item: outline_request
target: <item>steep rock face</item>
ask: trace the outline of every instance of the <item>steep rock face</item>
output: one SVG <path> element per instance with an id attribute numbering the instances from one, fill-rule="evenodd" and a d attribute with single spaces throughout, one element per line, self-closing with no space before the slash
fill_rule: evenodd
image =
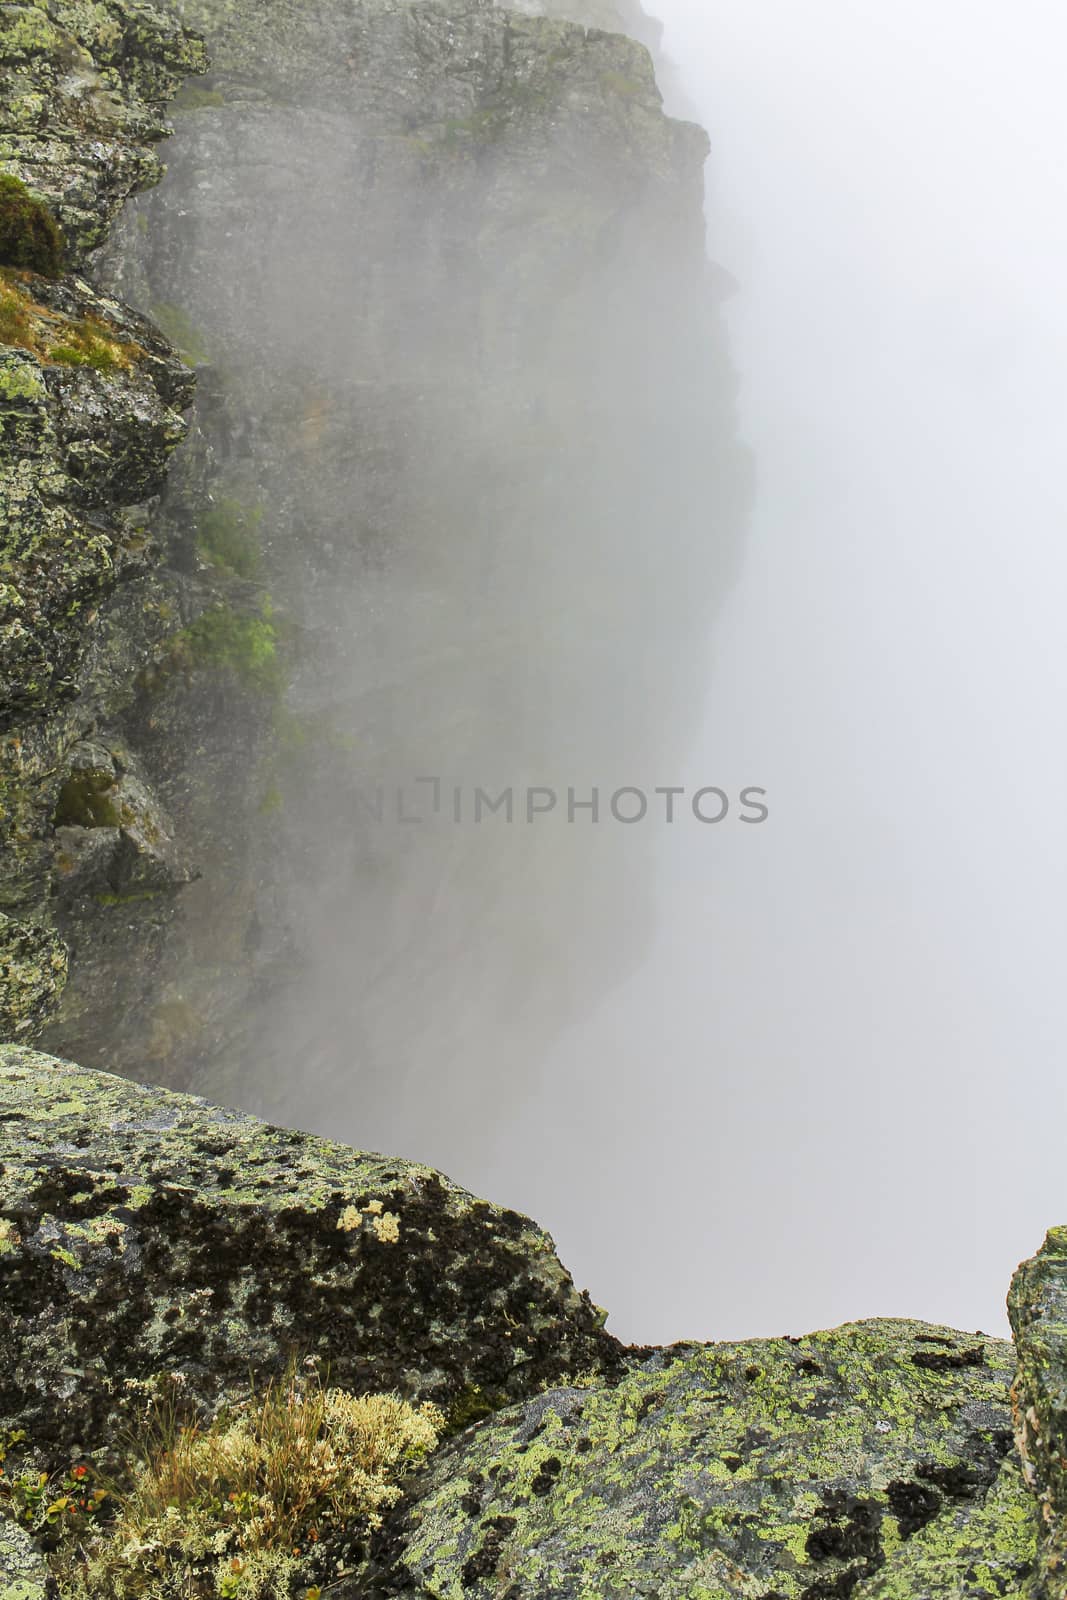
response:
<path id="1" fill-rule="evenodd" d="M 249 1372 L 278 1373 L 289 1356 L 320 1359 L 334 1382 L 359 1391 L 392 1389 L 475 1410 L 528 1394 L 561 1376 L 617 1369 L 620 1349 L 601 1329 L 602 1318 L 557 1262 L 550 1239 L 525 1218 L 482 1202 L 427 1168 L 349 1150 L 192 1099 L 80 1069 L 17 1047 L 0 1047 L 0 1426 L 24 1427 L 35 1449 L 53 1463 L 113 1442 L 131 1396 L 124 1383 L 178 1370 L 207 1411 L 247 1384 Z"/>
<path id="2" fill-rule="evenodd" d="M 67 752 L 98 724 L 132 668 L 91 681 L 105 639 L 100 610 L 117 585 L 146 570 L 154 558 L 144 504 L 159 492 L 170 453 L 186 432 L 182 414 L 191 403 L 192 375 L 152 324 L 73 274 L 58 281 L 0 268 L 0 842 L 0 1032 L 10 1038 L 33 1037 L 59 998 L 68 961 L 50 901 L 56 864 L 55 811 L 71 773 Z M 123 202 L 162 174 L 153 148 L 168 130 L 161 109 L 186 73 L 203 68 L 203 46 L 172 20 L 146 5 L 76 4 L 5 5 L 0 20 L 0 171 L 16 176 L 49 202 L 65 233 L 68 264 L 82 272 Z M 109 891 L 106 874 L 91 885 L 95 892 Z"/>
<path id="3" fill-rule="evenodd" d="M 641 1365 L 616 1388 L 570 1388 L 547 1394 L 482 1424 L 439 1454 L 405 1521 L 394 1523 L 379 1555 L 381 1592 L 447 1600 L 584 1600 L 644 1596 L 661 1600 L 719 1600 L 772 1595 L 784 1600 L 933 1595 L 983 1597 L 1018 1594 L 1033 1565 L 1034 1535 L 1025 1486 L 1012 1447 L 1008 1389 L 1014 1366 L 1010 1344 L 917 1323 L 875 1321 L 804 1338 L 662 1351 Z"/>
<path id="4" fill-rule="evenodd" d="M 199 366 L 197 434 L 172 474 L 163 523 L 170 569 L 144 584 L 182 630 L 209 603 L 256 618 L 276 668 L 260 686 L 223 658 L 147 681 L 121 724 L 203 877 L 175 902 L 106 908 L 98 924 L 65 925 L 75 960 L 63 1015 L 42 1042 L 60 1053 L 329 1125 L 354 1064 L 365 1085 L 434 1063 L 484 1101 L 504 1050 L 517 1080 L 551 1035 L 639 956 L 651 919 L 644 861 L 618 825 L 567 827 L 567 788 L 611 790 L 671 770 L 698 709 L 708 625 L 734 567 L 748 478 L 733 419 L 733 379 L 705 258 L 702 200 L 703 132 L 664 116 L 649 53 L 636 42 L 556 17 L 521 15 L 479 0 L 359 0 L 323 5 L 183 5 L 212 50 L 212 75 L 179 98 L 167 182 L 125 216 L 111 254 L 113 285 L 159 318 Z M 525 785 L 556 784 L 563 818 L 554 830 L 455 827 L 443 806 L 419 833 L 370 820 L 360 796 L 434 772 L 443 782 L 515 790 L 520 824 Z M 118 1029 L 107 997 L 127 985 L 136 949 L 144 1006 Z M 316 1065 L 297 1092 L 286 1065 L 295 1055 Z"/>
<path id="5" fill-rule="evenodd" d="M 1014 1391 L 1016 1436 L 1028 1481 L 1036 1493 L 1040 1510 L 1041 1570 L 1034 1590 L 1035 1600 L 1062 1600 L 1067 1593 L 1067 1228 L 1051 1229 L 1039 1254 L 1021 1266 L 1013 1281 L 1008 1304 L 1020 1364 Z"/>

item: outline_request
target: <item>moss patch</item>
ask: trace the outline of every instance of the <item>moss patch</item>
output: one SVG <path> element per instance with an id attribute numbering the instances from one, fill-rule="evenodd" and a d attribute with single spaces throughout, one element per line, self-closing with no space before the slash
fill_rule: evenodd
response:
<path id="1" fill-rule="evenodd" d="M 64 260 L 64 241 L 59 227 L 46 204 L 32 195 L 24 183 L 10 173 L 0 173 L 0 264 L 37 273 L 50 278 L 58 277 L 62 273 Z"/>
<path id="2" fill-rule="evenodd" d="M 246 614 L 232 607 L 224 606 L 205 612 L 191 625 L 174 636 L 171 645 L 171 662 L 191 669 L 227 670 L 258 693 L 276 695 L 282 689 L 282 675 L 277 646 L 277 635 L 270 598 L 265 596 L 259 614 Z"/>
<path id="3" fill-rule="evenodd" d="M 70 318 L 41 304 L 34 296 L 32 282 L 25 273 L 7 269 L 0 272 L 0 343 L 21 348 L 47 365 L 87 367 L 106 375 L 129 371 L 143 352 L 139 345 L 118 335 L 100 317 L 90 314 L 77 318 Z"/>
<path id="4" fill-rule="evenodd" d="M 54 817 L 55 826 L 74 826 L 86 828 L 107 827 L 119 827 L 123 820 L 113 798 L 115 775 L 113 771 L 87 769 L 78 771 L 68 777 L 61 788 Z"/>

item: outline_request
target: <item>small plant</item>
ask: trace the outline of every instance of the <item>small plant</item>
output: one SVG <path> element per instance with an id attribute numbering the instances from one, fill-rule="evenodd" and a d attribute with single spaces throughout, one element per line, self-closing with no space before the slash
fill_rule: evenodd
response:
<path id="1" fill-rule="evenodd" d="M 247 506 L 235 497 L 222 497 L 201 517 L 197 543 L 201 554 L 216 567 L 238 577 L 251 579 L 256 576 L 260 563 L 259 527 L 264 516 L 260 506 Z"/>
<path id="2" fill-rule="evenodd" d="M 190 668 L 228 669 L 255 691 L 270 695 L 279 695 L 282 687 L 281 669 L 277 654 L 277 632 L 273 619 L 273 610 L 269 597 L 264 597 L 259 615 L 246 614 L 226 605 L 207 611 L 175 636 L 171 643 L 171 660 L 174 665 Z"/>
<path id="3" fill-rule="evenodd" d="M 133 355 L 139 353 L 138 347 L 114 338 L 101 320 L 90 315 L 70 324 L 60 342 L 50 345 L 46 358 L 53 364 L 90 367 L 99 372 L 109 374 L 129 369 Z"/>
<path id="4" fill-rule="evenodd" d="M 46 204 L 31 194 L 27 186 L 12 174 L 0 172 L 0 264 L 34 272 L 54 279 L 62 274 L 64 260 L 64 243 L 59 227 Z"/>
<path id="5" fill-rule="evenodd" d="M 91 368 L 106 375 L 128 370 L 143 352 L 138 344 L 118 338 L 103 320 L 91 314 L 77 319 L 67 317 L 39 303 L 33 296 L 29 275 L 10 268 L 0 268 L 0 343 L 21 348 L 46 364 Z"/>
<path id="6" fill-rule="evenodd" d="M 27 1449 L 26 1435 L 21 1429 L 0 1436 L 0 1507 L 32 1535 L 47 1550 L 54 1550 L 64 1543 L 85 1538 L 115 1515 L 115 1503 L 109 1490 L 97 1481 L 91 1467 L 85 1463 L 77 1463 L 56 1474 L 27 1469 L 19 1472 L 11 1471 L 7 1465 L 9 1457 Z"/>
<path id="7" fill-rule="evenodd" d="M 400 1496 L 399 1479 L 436 1446 L 445 1422 L 432 1405 L 414 1406 L 393 1395 L 357 1396 L 291 1372 L 205 1427 L 176 1421 L 178 1413 L 166 1396 L 149 1406 L 141 1441 L 143 1456 L 112 1525 L 85 1539 L 55 1566 L 61 1595 L 74 1600 L 128 1600 L 149 1595 L 158 1600 L 311 1600 L 352 1568 L 366 1538 Z"/>

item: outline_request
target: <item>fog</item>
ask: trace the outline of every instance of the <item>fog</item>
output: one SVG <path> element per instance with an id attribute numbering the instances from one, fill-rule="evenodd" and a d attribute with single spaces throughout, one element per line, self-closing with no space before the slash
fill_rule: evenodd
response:
<path id="1" fill-rule="evenodd" d="M 550 1218 L 565 1250 L 627 1332 L 646 1338 L 790 1331 L 859 1316 L 894 1313 L 999 1331 L 1008 1273 L 1067 1208 L 1061 1153 L 1064 1112 L 1065 695 L 1063 438 L 1067 381 L 1066 117 L 1060 80 L 1067 25 L 1054 5 L 822 3 L 658 0 L 684 92 L 711 134 L 709 247 L 741 285 L 727 309 L 745 436 L 756 454 L 757 501 L 743 575 L 716 624 L 709 700 L 691 771 L 744 769 L 772 791 L 772 821 L 753 838 L 667 838 L 660 863 L 658 944 L 644 969 L 558 1050 L 524 1113 L 536 1123 L 565 1084 L 589 1086 L 559 1149 L 551 1186 L 500 1164 L 495 1183 Z M 610 1147 L 593 1102 L 599 1073 L 615 1085 Z"/>
<path id="2" fill-rule="evenodd" d="M 168 793 L 185 831 L 213 838 L 156 987 L 185 1030 L 179 1050 L 165 1029 L 155 1074 L 312 1130 L 438 1165 L 468 1187 L 538 1217 L 620 1335 L 638 1342 L 783 1333 L 884 1313 L 998 1330 L 1010 1270 L 1067 1210 L 1063 1177 L 1064 636 L 1062 423 L 1067 375 L 1062 24 L 1050 6 L 943 5 L 660 0 L 671 110 L 709 129 L 707 274 L 700 259 L 698 196 L 614 207 L 613 194 L 644 193 L 620 141 L 590 142 L 578 96 L 550 141 L 535 116 L 470 160 L 454 131 L 470 118 L 467 80 L 445 69 L 413 110 L 395 38 L 360 7 L 359 38 L 294 35 L 272 107 L 239 59 L 176 128 L 165 184 L 130 213 L 121 285 L 136 301 L 174 305 L 205 334 L 198 442 L 176 469 L 169 517 L 179 532 L 227 495 L 257 505 L 265 581 L 298 648 L 287 692 L 280 759 L 235 741 L 226 706 L 194 718 L 198 780 Z M 686 789 L 673 825 L 659 800 L 641 825 L 554 816 L 495 830 L 450 821 L 451 791 L 553 789 Z M 426 810 L 425 775 L 442 778 L 445 807 L 420 827 L 376 824 L 356 795 L 385 780 Z M 688 796 L 716 785 L 732 802 L 721 826 L 695 820 Z M 740 820 L 744 787 L 766 790 L 767 821 Z M 190 571 L 180 606 L 195 615 L 205 574 Z"/>

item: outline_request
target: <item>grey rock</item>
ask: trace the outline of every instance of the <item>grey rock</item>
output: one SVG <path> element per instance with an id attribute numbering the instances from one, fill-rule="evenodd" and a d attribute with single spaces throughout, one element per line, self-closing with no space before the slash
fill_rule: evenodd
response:
<path id="1" fill-rule="evenodd" d="M 353 1151 L 194 1099 L 80 1069 L 26 1049 L 0 1046 L 0 1425 L 24 1428 L 35 1451 L 52 1464 L 74 1452 L 114 1448 L 133 1397 L 125 1383 L 177 1371 L 205 1412 L 246 1389 L 249 1373 L 278 1373 L 289 1356 L 318 1359 L 339 1385 L 361 1391 L 394 1390 L 468 1408 L 474 1395 L 503 1403 L 571 1373 L 618 1368 L 620 1349 L 559 1263 L 549 1237 L 517 1213 L 490 1206 L 426 1167 Z"/>

